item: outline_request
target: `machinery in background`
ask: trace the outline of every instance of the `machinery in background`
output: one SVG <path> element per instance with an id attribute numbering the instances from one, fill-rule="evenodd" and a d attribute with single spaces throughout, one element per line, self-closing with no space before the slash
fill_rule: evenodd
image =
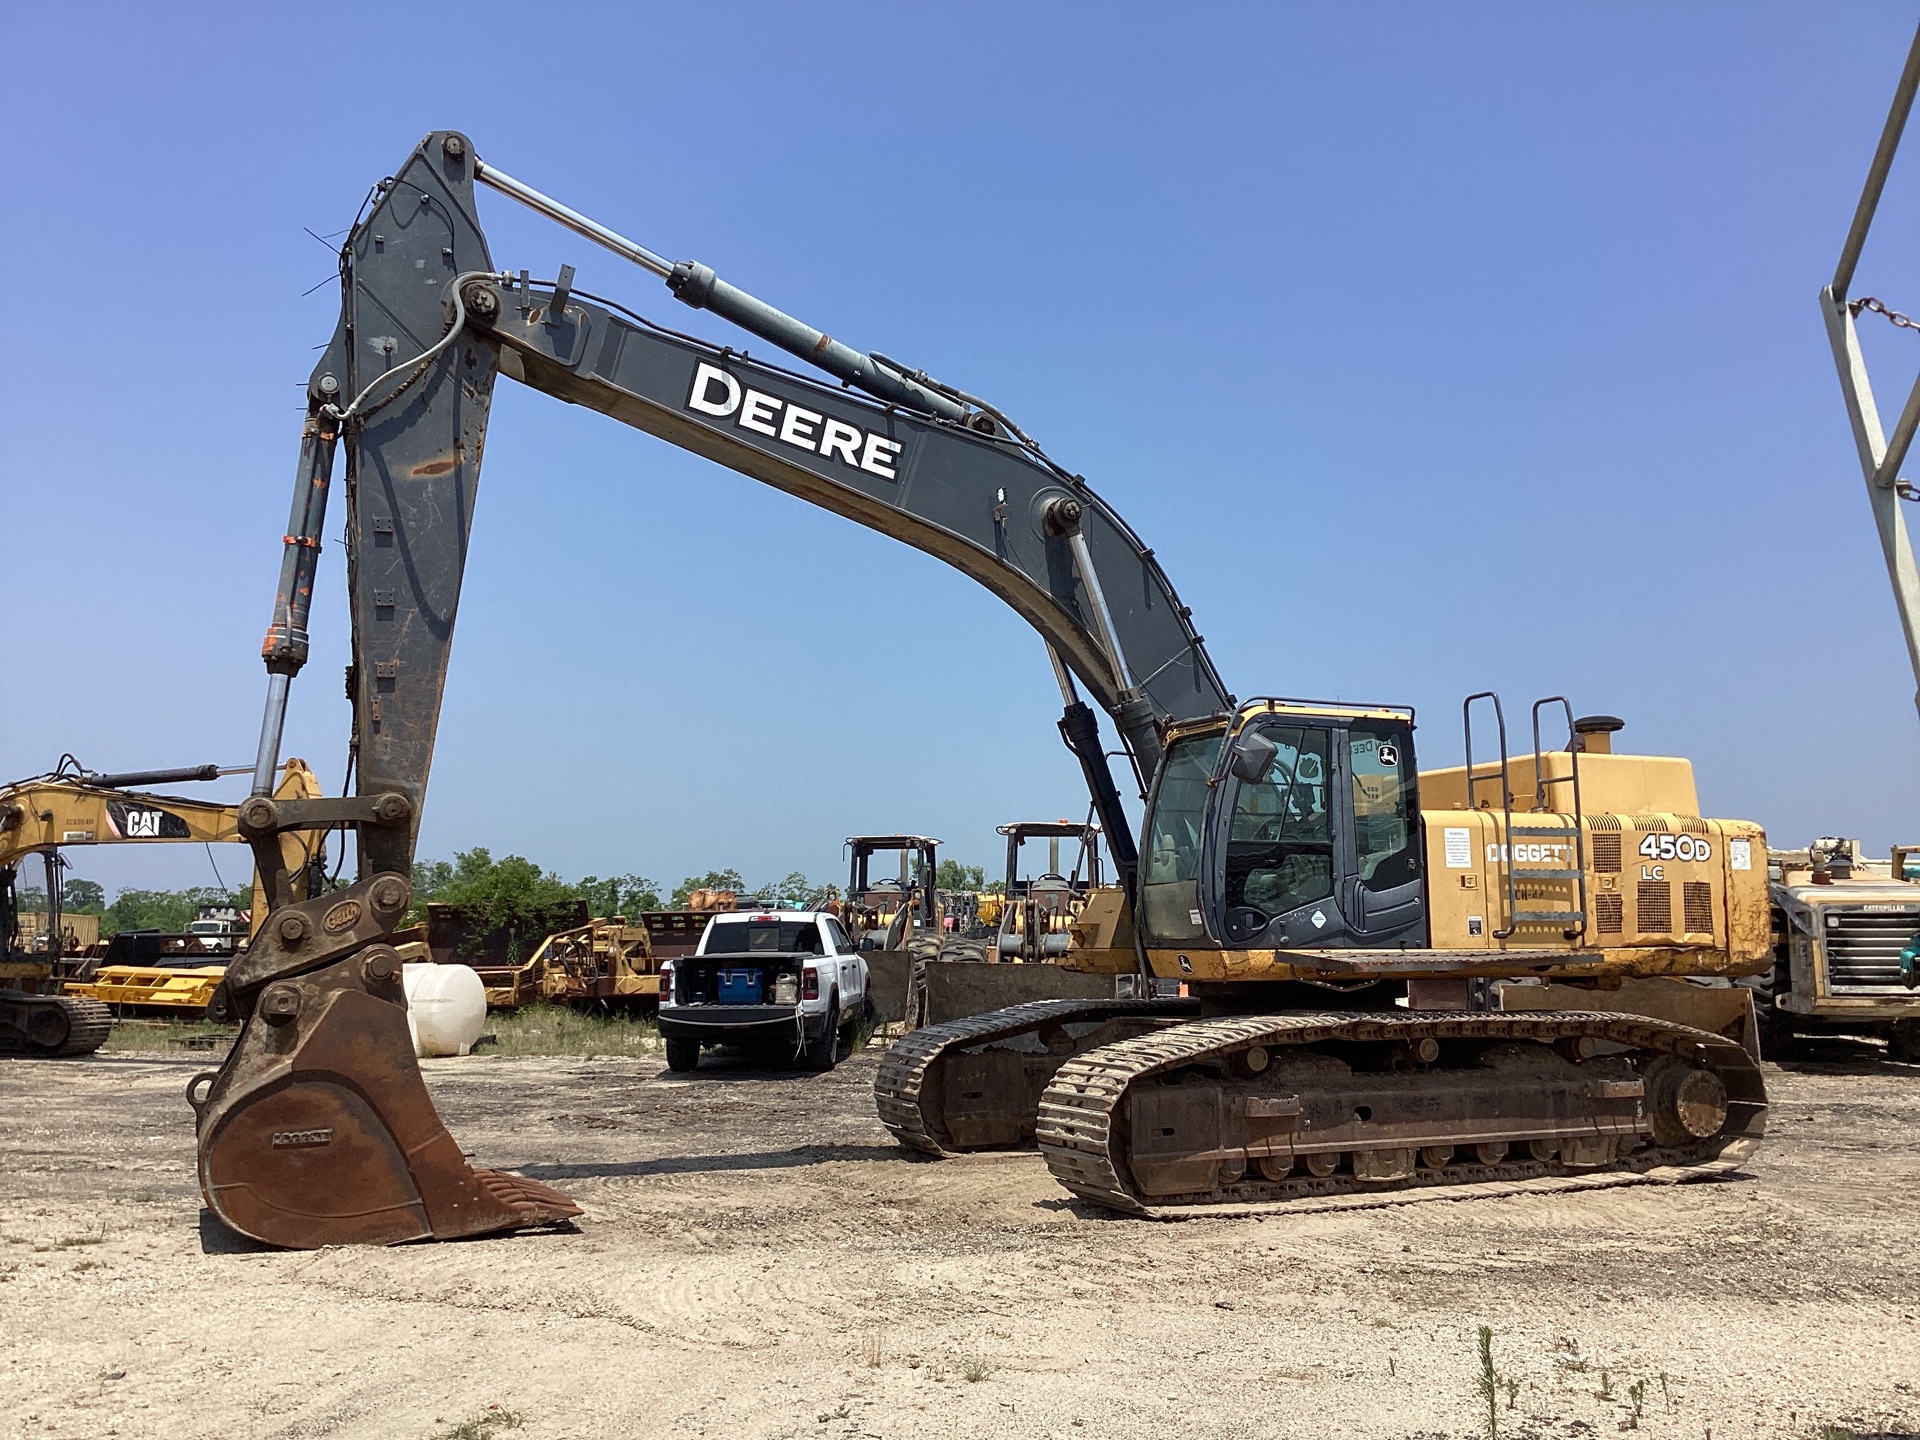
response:
<path id="1" fill-rule="evenodd" d="M 624 916 L 597 918 L 545 937 L 526 962 L 510 966 L 474 965 L 484 985 L 488 1009 L 512 1009 L 538 1002 L 569 1005 L 579 1008 L 651 1010 L 657 1006 L 660 992 L 659 961 L 653 952 L 647 915 L 631 920 Z M 692 911 L 675 911 L 669 915 L 693 915 Z"/>
<path id="2" fill-rule="evenodd" d="M 143 934 L 108 940 L 104 957 L 67 954 L 60 908 L 62 849 L 103 844 L 234 843 L 241 839 L 237 806 L 144 792 L 137 786 L 218 780 L 222 773 L 216 765 L 106 775 L 83 772 L 67 758 L 56 772 L 0 787 L 0 978 L 0 1053 L 55 1057 L 92 1053 L 105 1041 L 116 1004 L 184 1014 L 202 1012 L 225 971 L 188 966 L 131 963 L 147 957 L 126 955 Z M 44 936 L 29 947 L 17 943 L 19 868 L 34 854 L 43 860 L 48 900 Z M 278 847 L 280 869 L 298 894 L 317 888 L 325 864 L 322 832 L 281 836 Z M 302 760 L 290 759 L 278 769 L 277 798 L 314 799 L 321 792 L 316 778 Z M 182 934 L 178 948 L 206 953 L 202 939 Z M 160 960 L 160 938 L 146 947 Z"/>
<path id="3" fill-rule="evenodd" d="M 1064 958 L 1073 939 L 1073 925 L 1091 896 L 1103 888 L 1099 828 L 1091 821 L 1081 824 L 1063 820 L 1016 822 L 996 827 L 1007 842 L 1002 899 L 990 959 L 1036 963 Z M 1034 840 L 1046 840 L 1047 863 L 1040 875 L 1022 876 L 1023 846 Z M 1078 849 L 1069 873 L 1061 870 L 1063 839 L 1076 842 Z M 1112 893 L 1116 899 L 1124 893 L 1114 886 Z"/>
<path id="4" fill-rule="evenodd" d="M 1754 992 L 1763 1048 L 1770 1055 L 1784 1051 L 1798 1036 L 1840 1033 L 1883 1037 L 1893 1059 L 1920 1063 L 1920 995 L 1912 986 L 1912 965 L 1903 968 L 1903 951 L 1920 943 L 1920 846 L 1894 846 L 1888 860 L 1867 859 L 1856 840 L 1826 836 L 1799 850 L 1770 850 L 1769 873 L 1774 925 L 1774 961 L 1768 973 L 1745 982 Z"/>
<path id="5" fill-rule="evenodd" d="M 862 951 L 904 951 L 915 941 L 930 936 L 938 938 L 944 921 L 936 885 L 938 839 L 919 834 L 852 835 L 844 842 L 849 855 L 849 879 L 843 903 L 842 923 Z M 897 855 L 897 868 L 892 875 L 879 873 L 872 861 L 881 855 Z"/>

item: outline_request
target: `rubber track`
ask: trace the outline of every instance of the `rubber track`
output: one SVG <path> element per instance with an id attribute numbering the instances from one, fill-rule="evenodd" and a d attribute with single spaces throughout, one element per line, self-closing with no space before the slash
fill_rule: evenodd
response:
<path id="1" fill-rule="evenodd" d="M 1064 1064 L 1042 1097 L 1038 1125 L 1039 1148 L 1055 1178 L 1076 1195 L 1110 1210 L 1155 1219 L 1295 1213 L 1603 1188 L 1638 1183 L 1674 1183 L 1734 1171 L 1758 1148 L 1767 1108 L 1759 1067 L 1742 1047 L 1718 1035 L 1668 1023 L 1614 1013 L 1555 1012 L 1434 1017 L 1369 1014 L 1308 1014 L 1206 1020 L 1097 1048 Z M 1578 1171 L 1554 1161 L 1522 1161 L 1421 1171 L 1401 1189 L 1362 1184 L 1349 1175 L 1265 1181 L 1250 1167 L 1247 1178 L 1221 1190 L 1149 1203 L 1136 1195 L 1123 1175 L 1113 1120 L 1132 1085 L 1157 1073 L 1196 1064 L 1250 1044 L 1304 1045 L 1330 1039 L 1391 1040 L 1413 1033 L 1448 1038 L 1546 1041 L 1585 1036 L 1707 1060 L 1728 1085 L 1729 1121 L 1722 1136 L 1685 1150 L 1641 1150 L 1604 1170 Z"/>
<path id="2" fill-rule="evenodd" d="M 880 1120 L 903 1145 L 937 1157 L 954 1153 L 938 1140 L 920 1105 L 923 1083 L 932 1066 L 949 1049 L 1014 1037 L 1052 1023 L 1105 1019 L 1121 1015 L 1180 1015 L 1192 1012 L 1192 1002 L 1172 1000 L 1127 1000 L 1093 1001 L 1067 999 L 1033 1001 L 912 1031 L 891 1047 L 882 1060 L 873 1086 Z"/>
<path id="3" fill-rule="evenodd" d="M 64 1041 L 54 1048 L 30 1045 L 5 1052 L 20 1057 L 35 1059 L 68 1058 L 91 1054 L 99 1049 L 110 1033 L 113 1022 L 112 1010 L 108 1005 L 94 1000 L 67 996 L 39 995 L 13 998 L 60 1008 L 68 1012 L 69 1027 Z"/>

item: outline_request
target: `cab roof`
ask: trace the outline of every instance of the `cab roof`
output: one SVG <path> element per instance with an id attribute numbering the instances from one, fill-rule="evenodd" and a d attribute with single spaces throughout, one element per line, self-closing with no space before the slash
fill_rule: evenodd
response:
<path id="1" fill-rule="evenodd" d="M 1009 837 L 1017 835 L 1024 838 L 1045 838 L 1049 837 L 1080 838 L 1099 833 L 1099 825 L 1063 820 L 1055 821 L 1010 822 L 997 827 L 997 833 Z"/>

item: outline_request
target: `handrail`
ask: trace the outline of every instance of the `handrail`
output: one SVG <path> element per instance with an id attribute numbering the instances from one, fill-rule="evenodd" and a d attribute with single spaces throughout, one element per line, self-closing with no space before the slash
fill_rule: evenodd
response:
<path id="1" fill-rule="evenodd" d="M 1518 905 L 1511 855 L 1512 803 L 1508 746 L 1503 709 L 1498 693 L 1485 690 L 1468 696 L 1463 703 L 1463 722 L 1465 745 L 1468 810 L 1475 809 L 1475 788 L 1478 778 L 1495 778 L 1491 775 L 1476 778 L 1473 758 L 1472 735 L 1472 704 L 1479 699 L 1491 700 L 1495 711 L 1500 754 L 1499 771 L 1503 817 L 1501 849 L 1506 881 L 1506 923 L 1504 928 L 1492 931 L 1492 938 L 1503 940 L 1512 936 L 1518 927 L 1515 915 Z"/>
<path id="2" fill-rule="evenodd" d="M 1573 796 L 1573 823 L 1576 879 L 1581 917 L 1579 934 L 1585 936 L 1588 901 L 1584 848 L 1584 825 L 1579 772 L 1580 749 L 1577 741 L 1571 704 L 1564 695 L 1536 699 L 1532 708 L 1532 721 L 1536 782 L 1536 811 L 1546 812 L 1548 808 L 1547 786 L 1570 782 Z M 1554 704 L 1561 705 L 1567 722 L 1567 752 L 1570 758 L 1570 775 L 1563 777 L 1545 776 L 1540 731 L 1540 713 L 1542 708 Z"/>

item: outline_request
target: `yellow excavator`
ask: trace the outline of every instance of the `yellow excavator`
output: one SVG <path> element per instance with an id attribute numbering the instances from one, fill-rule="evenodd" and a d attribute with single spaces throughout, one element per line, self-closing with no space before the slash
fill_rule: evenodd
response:
<path id="1" fill-rule="evenodd" d="M 68 954 L 60 906 L 62 849 L 107 844 L 236 843 L 241 840 L 236 806 L 145 792 L 139 786 L 216 780 L 223 773 L 215 766 L 109 774 L 87 773 L 69 761 L 54 772 L 0 787 L 0 1054 L 53 1058 L 90 1054 L 104 1042 L 112 1023 L 112 1003 L 151 1005 L 206 996 L 225 973 L 217 966 L 191 969 L 117 965 L 99 968 Z M 40 936 L 21 936 L 16 879 L 23 861 L 38 853 L 45 863 L 47 908 Z M 303 891 L 322 863 L 319 834 L 304 831 L 282 837 L 283 862 L 295 889 Z M 281 767 L 275 794 L 284 799 L 319 797 L 318 781 L 303 761 L 292 757 Z M 256 929 L 266 910 L 257 908 Z"/>
<path id="2" fill-rule="evenodd" d="M 973 965 L 987 1011 L 913 1030 L 888 1053 L 875 1084 L 881 1118 L 905 1144 L 933 1153 L 1038 1142 L 1052 1171 L 1074 1193 L 1124 1213 L 1171 1217 L 1300 1204 L 1371 1204 L 1420 1191 L 1461 1195 L 1683 1179 L 1728 1171 L 1754 1152 L 1767 1109 L 1745 991 L 1727 982 L 1769 963 L 1764 837 L 1754 824 L 1701 818 L 1686 760 L 1612 754 L 1613 722 L 1554 699 L 1533 706 L 1531 747 L 1514 751 L 1497 696 L 1467 700 L 1464 766 L 1421 772 L 1411 709 L 1233 696 L 1153 552 L 1081 476 L 1056 462 L 1002 410 L 882 354 L 861 354 L 688 261 L 673 263 L 482 161 L 462 133 L 426 136 L 375 194 L 341 249 L 342 319 L 312 373 L 278 593 L 262 653 L 269 679 L 252 797 L 239 808 L 273 914 L 222 984 L 243 1031 L 221 1067 L 194 1080 L 202 1196 L 225 1225 L 272 1244 L 390 1243 L 559 1223 L 580 1213 L 565 1195 L 511 1172 L 473 1170 L 437 1115 L 412 1054 L 393 932 L 405 913 L 494 385 L 501 376 L 631 425 L 924 551 L 973 577 L 1040 631 L 1062 695 L 1061 735 L 1080 764 L 1126 902 L 1105 917 L 1102 951 L 1132 954 L 1130 973 L 1085 977 L 1103 993 L 1013 1004 L 1049 965 Z M 270 794 L 292 679 L 305 663 L 314 578 L 337 450 L 344 442 L 357 794 L 337 801 L 279 802 Z M 671 294 L 800 359 L 807 373 L 685 334 L 576 288 L 570 265 L 546 281 L 496 265 L 477 217 L 476 186 L 487 186 L 664 279 Z M 356 826 L 359 879 L 316 899 L 294 895 L 273 848 L 289 829 Z M 1137 830 L 1121 802 L 1094 708 L 1107 714 L 1146 809 Z"/>

